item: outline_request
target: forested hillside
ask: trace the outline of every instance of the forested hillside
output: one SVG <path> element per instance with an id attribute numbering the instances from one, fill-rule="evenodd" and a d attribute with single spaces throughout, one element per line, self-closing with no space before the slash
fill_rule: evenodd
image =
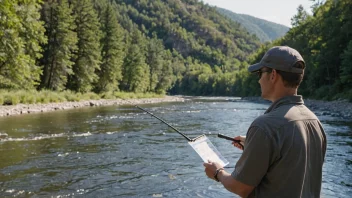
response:
<path id="1" fill-rule="evenodd" d="M 278 40 L 267 46 L 262 47 L 258 52 L 255 61 L 259 61 L 267 49 L 275 45 L 288 45 L 300 51 L 306 63 L 306 68 L 305 79 L 300 89 L 300 93 L 313 98 L 330 100 L 332 99 L 349 98 L 352 102 L 352 10 L 352 0 L 326 0 L 324 4 L 317 2 L 313 8 L 313 16 L 309 15 L 301 5 L 298 9 L 297 14 L 293 17 L 292 22 L 293 27 L 282 39 Z M 248 78 L 247 84 L 252 87 L 256 84 L 255 80 L 250 81 Z"/>
<path id="2" fill-rule="evenodd" d="M 259 40 L 254 36 L 248 33 L 238 24 L 227 19 L 218 13 L 215 9 L 195 0 L 138 0 L 134 1 L 126 0 L 50 0 L 42 2 L 38 0 L 18 1 L 4 0 L 0 7 L 1 17 L 0 28 L 1 45 L 0 50 L 0 88 L 7 89 L 70 90 L 83 93 L 92 91 L 99 93 L 115 91 L 164 93 L 168 91 L 185 94 L 219 94 L 226 95 L 233 94 L 232 89 L 235 79 L 234 74 L 247 67 L 248 56 L 259 47 Z"/>
<path id="3" fill-rule="evenodd" d="M 17 1 L 3 0 L 0 6 L 0 90 L 45 90 L 62 91 L 67 90 L 80 93 L 95 92 L 102 96 L 118 92 L 187 94 L 192 95 L 214 95 L 247 96 L 260 94 L 258 80 L 247 72 L 248 65 L 260 60 L 265 50 L 274 45 L 288 45 L 297 49 L 302 53 L 307 63 L 306 79 L 302 86 L 302 93 L 312 97 L 331 99 L 342 97 L 352 99 L 352 69 L 351 65 L 352 57 L 352 2 L 348 0 L 327 0 L 324 5 L 316 4 L 311 17 L 301 7 L 293 20 L 293 28 L 282 38 L 262 47 L 258 38 L 248 32 L 239 24 L 218 13 L 217 9 L 197 0 L 48 0 L 21 0 Z"/>
<path id="4" fill-rule="evenodd" d="M 217 8 L 218 11 L 225 16 L 239 23 L 248 30 L 251 34 L 255 34 L 260 40 L 262 42 L 270 42 L 284 36 L 287 32 L 289 29 L 289 27 L 279 24 L 262 19 L 257 18 L 249 15 L 243 14 L 238 14 L 226 9 L 222 8 Z"/>

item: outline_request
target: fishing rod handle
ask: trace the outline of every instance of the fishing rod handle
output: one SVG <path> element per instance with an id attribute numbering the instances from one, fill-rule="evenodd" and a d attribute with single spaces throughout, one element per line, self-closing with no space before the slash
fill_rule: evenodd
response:
<path id="1" fill-rule="evenodd" d="M 240 140 L 236 140 L 233 138 L 222 134 L 218 133 L 218 137 L 224 139 L 236 142 L 236 143 L 240 143 L 241 141 Z"/>

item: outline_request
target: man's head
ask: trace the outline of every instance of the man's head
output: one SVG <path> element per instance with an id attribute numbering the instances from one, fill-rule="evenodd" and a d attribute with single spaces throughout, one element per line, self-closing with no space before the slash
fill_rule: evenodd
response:
<path id="1" fill-rule="evenodd" d="M 262 92 L 262 97 L 267 98 L 264 96 L 272 94 L 269 92 L 280 91 L 285 91 L 292 89 L 296 90 L 302 81 L 304 73 L 305 63 L 302 57 L 299 52 L 292 48 L 285 46 L 276 46 L 267 51 L 263 57 L 260 62 L 250 66 L 248 70 L 253 73 L 258 73 L 260 78 L 259 83 L 261 84 Z M 270 86 L 265 80 L 275 80 L 271 82 L 273 83 L 282 82 L 283 86 L 280 90 L 271 90 L 275 87 Z M 261 80 L 265 72 L 268 79 Z M 282 80 L 277 82 L 276 79 Z"/>

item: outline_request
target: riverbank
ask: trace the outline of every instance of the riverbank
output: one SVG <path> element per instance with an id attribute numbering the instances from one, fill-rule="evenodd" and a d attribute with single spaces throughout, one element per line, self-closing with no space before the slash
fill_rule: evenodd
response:
<path id="1" fill-rule="evenodd" d="M 128 99 L 108 99 L 94 100 L 90 100 L 75 102 L 62 102 L 58 103 L 38 104 L 21 104 L 6 106 L 0 106 L 0 117 L 16 115 L 27 114 L 39 113 L 46 112 L 71 109 L 84 107 L 107 106 L 117 105 L 140 104 L 160 103 L 163 102 L 183 102 L 184 98 L 176 96 L 166 96 L 162 98 Z"/>
<path id="2" fill-rule="evenodd" d="M 0 117 L 16 115 L 38 113 L 69 109 L 85 107 L 106 106 L 116 105 L 137 104 L 159 103 L 164 102 L 182 102 L 186 99 L 181 96 L 166 96 L 162 98 L 129 99 L 110 99 L 92 100 L 88 100 L 76 102 L 62 102 L 58 103 L 38 104 L 21 104 L 6 106 L 0 106 Z M 346 100 L 326 101 L 315 100 L 309 99 L 304 99 L 305 105 L 318 115 L 330 115 L 334 117 L 340 117 L 348 120 L 352 120 L 352 104 Z M 259 97 L 247 97 L 242 99 L 257 102 L 262 102 L 269 103 L 268 101 L 264 100 Z"/>
<path id="3" fill-rule="evenodd" d="M 305 99 L 307 100 L 304 100 L 306 106 L 309 108 L 318 115 L 330 115 L 334 117 L 340 117 L 348 120 L 352 120 L 352 103 L 351 103 L 346 100 L 326 101 L 315 100 L 309 99 Z M 320 112 L 318 113 L 315 112 Z"/>
<path id="4" fill-rule="evenodd" d="M 304 102 L 306 106 L 318 116 L 323 115 L 329 115 L 335 117 L 340 117 L 344 119 L 351 120 L 352 120 L 352 103 L 347 100 L 324 101 L 320 100 L 308 99 L 304 99 Z M 269 103 L 269 104 L 272 102 L 263 99 L 259 97 L 245 97 L 244 100 L 252 101 L 256 102 Z"/>

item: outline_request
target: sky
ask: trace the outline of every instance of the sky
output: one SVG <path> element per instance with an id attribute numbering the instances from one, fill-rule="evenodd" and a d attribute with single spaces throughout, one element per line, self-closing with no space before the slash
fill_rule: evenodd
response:
<path id="1" fill-rule="evenodd" d="M 291 19 L 297 12 L 297 8 L 301 3 L 306 10 L 310 12 L 310 8 L 313 3 L 311 0 L 203 0 L 203 2 L 213 6 L 221 7 L 239 14 L 245 14 L 249 15 L 266 20 L 291 27 Z"/>

